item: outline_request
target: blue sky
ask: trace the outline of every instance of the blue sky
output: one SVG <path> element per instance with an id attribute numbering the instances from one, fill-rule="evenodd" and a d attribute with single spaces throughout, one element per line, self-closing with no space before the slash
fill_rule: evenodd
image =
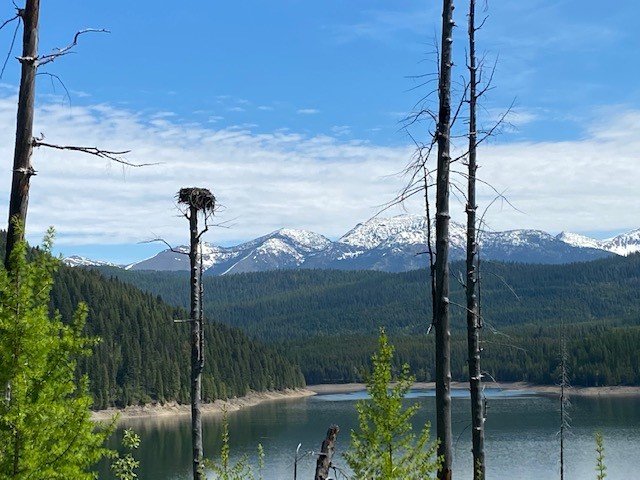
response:
<path id="1" fill-rule="evenodd" d="M 34 160 L 46 176 L 34 179 L 32 238 L 51 222 L 58 227 L 61 250 L 128 262 L 160 247 L 134 245 L 155 232 L 180 243 L 181 220 L 172 218 L 170 194 L 188 181 L 208 181 L 220 195 L 237 227 L 215 234 L 211 241 L 226 244 L 251 238 L 282 226 L 313 229 L 334 238 L 375 212 L 375 206 L 392 196 L 399 183 L 384 180 L 384 169 L 393 174 L 408 160 L 411 145 L 398 122 L 430 87 L 417 88 L 412 76 L 435 71 L 433 45 L 439 26 L 439 1 L 303 1 L 183 2 L 99 0 L 43 3 L 40 51 L 66 44 L 77 28 L 106 27 L 113 33 L 84 36 L 74 54 L 53 63 L 46 70 L 62 77 L 72 96 L 70 107 L 46 78 L 39 79 L 40 127 L 62 143 L 103 141 L 110 147 L 133 147 L 132 160 L 173 154 L 164 163 L 180 157 L 180 166 L 189 167 L 189 154 L 201 170 L 183 178 L 177 165 L 154 173 L 119 172 L 100 163 L 87 179 L 78 173 L 77 181 L 96 193 L 94 212 L 68 221 L 51 213 L 50 205 L 64 202 L 63 169 L 37 162 L 72 162 L 47 152 Z M 599 128 L 635 128 L 640 105 L 638 3 L 624 0 L 607 9 L 598 1 L 490 0 L 487 22 L 478 39 L 490 63 L 499 55 L 494 89 L 485 101 L 487 124 L 515 100 L 510 128 L 493 141 L 486 156 L 539 158 L 552 170 L 562 152 L 591 152 L 601 136 Z M 555 190 L 542 191 L 536 200 L 520 167 L 505 176 L 501 167 L 492 177 L 527 207 L 525 216 L 496 213 L 495 228 L 539 228 L 557 232 L 565 228 L 601 236 L 640 226 L 628 212 L 630 197 L 613 206 L 593 191 L 601 180 L 598 168 L 610 147 L 593 160 L 590 178 L 572 188 L 562 211 L 544 210 Z M 3 156 L 11 155 L 11 107 L 18 76 L 17 62 L 11 61 L 2 80 L 6 114 Z M 465 4 L 457 1 L 456 78 L 464 74 Z M 632 171 L 636 157 L 628 139 L 606 134 L 606 140 L 620 149 L 623 172 Z M 305 198 L 333 181 L 336 187 L 322 212 L 307 206 Z M 146 210 L 131 220 L 131 202 L 144 203 Z M 9 45 L 12 27 L 0 31 L 0 45 Z M 329 167 L 349 170 L 343 175 L 323 177 Z M 122 192 L 123 198 L 97 198 L 100 192 Z M 2 17 L 12 16 L 12 2 L 3 2 Z M 585 199 L 597 209 L 591 216 L 583 213 Z M 112 206 L 114 217 L 100 221 L 100 215 Z M 579 156 L 563 170 L 581 167 Z M 559 196 L 567 178 L 555 185 Z M 286 186 L 277 183 L 283 176 L 290 177 Z M 143 192 L 132 187 L 138 184 L 152 190 Z M 256 177 L 256 168 L 271 173 Z M 102 133 L 86 129 L 87 122 Z M 316 175 L 316 184 L 305 173 Z M 283 187 L 294 192 L 283 196 Z M 308 168 L 297 171 L 308 160 Z"/>

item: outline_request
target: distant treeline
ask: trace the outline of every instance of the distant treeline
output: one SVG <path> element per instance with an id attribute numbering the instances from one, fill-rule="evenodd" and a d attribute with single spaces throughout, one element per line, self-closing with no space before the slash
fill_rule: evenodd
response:
<path id="1" fill-rule="evenodd" d="M 221 277 L 205 276 L 206 301 L 205 306 L 208 317 L 241 328 L 251 336 L 270 341 L 304 339 L 314 335 L 349 334 L 377 334 L 378 328 L 384 324 L 390 333 L 423 334 L 431 316 L 427 270 L 417 270 L 398 274 L 370 271 L 289 270 L 231 275 Z M 620 325 L 640 325 L 640 254 L 567 265 L 541 265 L 492 263 L 484 262 L 482 266 L 482 315 L 488 326 L 499 328 L 525 324 L 555 325 L 599 321 L 615 322 Z M 104 274 L 115 276 L 144 290 L 160 296 L 168 303 L 187 308 L 189 299 L 187 272 L 140 272 L 105 268 Z M 464 299 L 461 285 L 454 278 L 451 282 L 453 328 L 466 329 L 463 305 Z M 452 263 L 452 275 L 462 274 L 464 270 L 462 263 Z"/>
<path id="2" fill-rule="evenodd" d="M 640 356 L 637 349 L 640 344 L 640 327 L 569 326 L 563 330 L 567 339 L 568 363 L 571 383 L 577 386 L 630 385 L 640 385 Z M 482 368 L 487 375 L 486 380 L 495 379 L 502 382 L 521 381 L 539 384 L 556 384 L 559 380 L 560 346 L 560 332 L 558 328 L 522 327 L 497 334 L 485 331 Z M 308 384 L 323 383 L 342 383 L 362 380 L 362 372 L 370 368 L 368 355 L 375 348 L 376 338 L 372 336 L 336 336 L 313 338 L 311 341 L 282 344 L 282 351 L 300 363 Z M 435 376 L 433 335 L 395 335 L 390 339 L 396 347 L 396 367 L 408 362 L 418 381 L 432 381 Z M 467 351 L 466 338 L 459 334 L 454 334 L 452 340 L 452 380 L 468 381 L 465 355 Z"/>
<path id="3" fill-rule="evenodd" d="M 427 270 L 418 270 L 399 274 L 365 271 L 297 270 L 205 277 L 207 317 L 241 328 L 249 335 L 280 345 L 282 353 L 300 364 L 308 383 L 357 380 L 374 347 L 379 327 L 384 325 L 398 347 L 398 359 L 409 362 L 420 379 L 427 380 L 433 375 L 432 338 L 423 336 L 431 319 Z M 564 325 L 572 366 L 572 381 L 577 385 L 640 384 L 637 349 L 640 321 L 640 254 L 566 265 L 542 265 L 482 263 L 482 315 L 485 322 L 483 368 L 497 379 L 504 381 L 522 380 L 540 383 L 555 383 L 559 354 L 560 324 Z M 106 268 L 105 273 L 158 295 L 173 305 L 186 306 L 189 298 L 185 272 L 136 272 Z M 453 373 L 458 380 L 465 377 L 465 351 L 463 298 L 461 285 L 452 279 L 453 347 Z M 453 263 L 452 273 L 462 272 L 462 264 Z"/>

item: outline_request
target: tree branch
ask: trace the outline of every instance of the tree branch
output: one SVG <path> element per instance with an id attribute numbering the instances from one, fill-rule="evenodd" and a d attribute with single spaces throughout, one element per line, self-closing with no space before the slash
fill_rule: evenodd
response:
<path id="1" fill-rule="evenodd" d="M 159 165 L 159 162 L 151 163 L 145 163 L 139 164 L 130 162 L 120 157 L 129 153 L 131 150 L 117 151 L 104 150 L 96 147 L 77 146 L 67 145 L 60 145 L 43 142 L 41 138 L 33 138 L 33 147 L 45 147 L 60 150 L 74 151 L 83 153 L 119 163 L 126 166 L 135 167 L 141 167 Z"/>
<path id="2" fill-rule="evenodd" d="M 53 52 L 51 54 L 45 55 L 36 59 L 38 66 L 45 65 L 52 62 L 59 57 L 64 56 L 71 53 L 72 48 L 76 46 L 78 42 L 78 38 L 82 35 L 88 33 L 110 33 L 110 30 L 102 29 L 88 28 L 79 31 L 75 33 L 73 40 L 70 44 L 63 48 L 57 49 Z"/>

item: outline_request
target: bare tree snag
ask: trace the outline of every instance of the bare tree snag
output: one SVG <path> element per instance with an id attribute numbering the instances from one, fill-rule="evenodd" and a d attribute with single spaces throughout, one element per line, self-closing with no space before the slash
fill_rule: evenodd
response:
<path id="1" fill-rule="evenodd" d="M 21 66 L 21 76 L 19 92 L 16 128 L 16 136 L 13 167 L 5 257 L 5 267 L 9 269 L 9 259 L 15 244 L 23 238 L 27 215 L 30 177 L 36 174 L 31 164 L 35 95 L 37 64 L 39 12 L 40 0 L 27 0 L 25 8 L 18 10 L 18 14 L 21 18 L 24 24 L 22 56 L 20 60 Z M 17 225 L 22 225 L 22 230 L 16 230 Z"/>
<path id="2" fill-rule="evenodd" d="M 569 386 L 569 377 L 567 369 L 568 356 L 566 344 L 566 338 L 564 325 L 564 321 L 561 326 L 561 339 L 560 374 L 560 423 L 559 438 L 560 436 L 560 480 L 564 480 L 565 476 L 565 456 L 564 454 L 565 446 L 564 442 L 566 430 L 570 427 L 568 411 L 570 404 L 567 392 Z"/>
<path id="3" fill-rule="evenodd" d="M 436 134 L 437 138 L 436 210 L 436 257 L 435 264 L 436 296 L 434 308 L 436 315 L 435 333 L 436 351 L 436 430 L 439 443 L 438 454 L 442 459 L 442 465 L 438 475 L 439 480 L 451 480 L 452 474 L 451 394 L 450 390 L 451 374 L 449 308 L 449 196 L 450 176 L 451 84 L 453 29 L 454 25 L 453 14 L 454 7 L 453 0 L 443 0 L 440 74 L 439 79 L 439 110 Z"/>
<path id="4" fill-rule="evenodd" d="M 16 16 L 1 24 L 0 29 L 18 17 L 23 23 L 23 44 L 22 55 L 17 59 L 21 64 L 21 74 L 16 125 L 16 136 L 9 208 L 6 249 L 5 254 L 5 267 L 9 269 L 9 259 L 16 243 L 24 238 L 29 200 L 30 178 L 36 174 L 31 162 L 34 147 L 46 147 L 62 150 L 72 150 L 92 155 L 129 166 L 145 166 L 128 162 L 119 156 L 129 152 L 102 150 L 94 147 L 64 146 L 42 142 L 43 138 L 34 138 L 33 132 L 36 86 L 36 78 L 38 74 L 38 67 L 52 62 L 56 59 L 71 53 L 81 35 L 88 33 L 109 33 L 103 29 L 86 29 L 76 32 L 71 43 L 65 47 L 56 49 L 49 55 L 38 56 L 39 14 L 40 0 L 26 0 L 25 9 L 18 8 Z M 58 79 L 62 83 L 58 76 L 48 73 L 42 73 Z M 21 230 L 16 229 L 17 225 L 21 225 Z M 3 66 L 0 75 L 5 71 Z"/>
<path id="5" fill-rule="evenodd" d="M 468 180 L 467 203 L 466 207 L 467 219 L 466 272 L 466 296 L 469 384 L 471 401 L 472 431 L 472 447 L 474 471 L 474 480 L 484 480 L 486 471 L 484 449 L 484 407 L 482 395 L 482 380 L 480 364 L 480 325 L 477 292 L 478 277 L 476 268 L 478 249 L 476 222 L 477 205 L 476 200 L 477 146 L 477 112 L 478 86 L 475 41 L 475 0 L 470 0 L 468 25 L 469 51 L 468 69 L 469 73 L 469 123 Z"/>
<path id="6" fill-rule="evenodd" d="M 194 480 L 204 480 L 202 420 L 201 409 L 202 387 L 202 373 L 204 366 L 204 333 L 202 301 L 203 290 L 202 283 L 202 259 L 200 253 L 200 238 L 208 230 L 207 219 L 215 210 L 215 198 L 209 190 L 201 188 L 182 188 L 177 195 L 178 202 L 186 206 L 187 210 L 184 215 L 189 219 L 190 239 L 189 255 L 190 261 L 190 313 L 191 335 L 191 402 L 193 473 Z M 205 225 L 203 230 L 199 232 L 198 217 L 201 212 L 204 217 Z"/>
<path id="7" fill-rule="evenodd" d="M 339 428 L 336 424 L 329 427 L 326 437 L 322 443 L 316 466 L 316 470 L 314 480 L 327 480 L 329 477 L 329 472 L 332 465 L 332 458 L 335 451 L 335 447 L 337 436 L 339 432 Z"/>

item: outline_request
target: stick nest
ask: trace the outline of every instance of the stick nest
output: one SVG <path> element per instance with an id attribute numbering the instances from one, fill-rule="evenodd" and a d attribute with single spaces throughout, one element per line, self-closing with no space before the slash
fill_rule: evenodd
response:
<path id="1" fill-rule="evenodd" d="M 190 188 L 181 188 L 176 197 L 179 203 L 187 205 L 194 208 L 199 211 L 202 211 L 206 213 L 213 213 L 215 209 L 216 201 L 215 197 L 209 189 L 192 187 Z"/>

